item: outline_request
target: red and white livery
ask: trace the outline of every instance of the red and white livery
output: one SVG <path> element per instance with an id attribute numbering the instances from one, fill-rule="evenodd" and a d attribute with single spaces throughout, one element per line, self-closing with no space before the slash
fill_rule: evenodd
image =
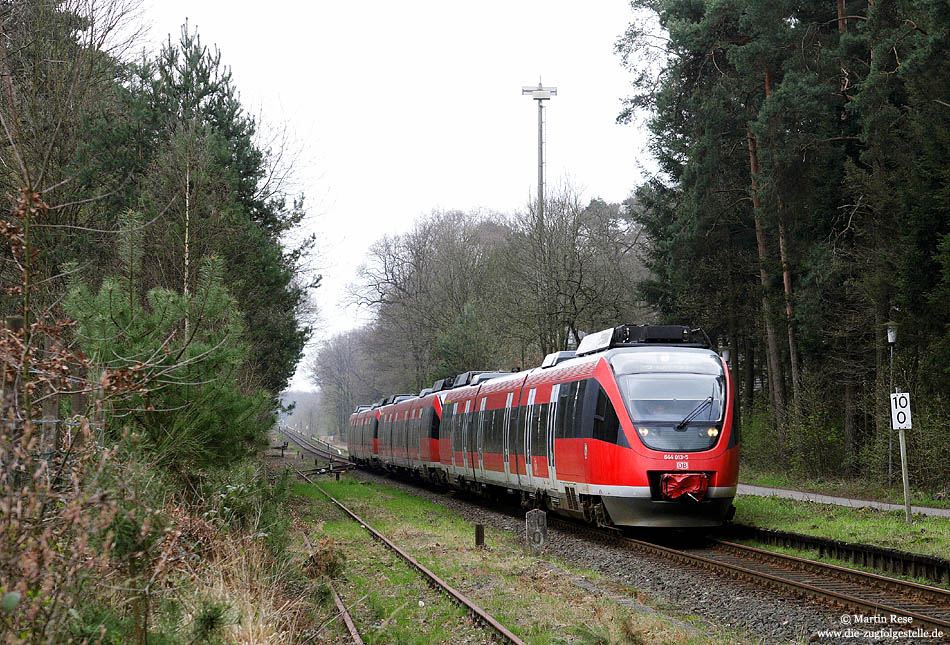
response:
<path id="1" fill-rule="evenodd" d="M 466 374 L 456 378 L 450 390 L 441 381 L 420 397 L 389 400 L 351 416 L 350 453 L 360 463 L 409 472 L 461 489 L 517 494 L 525 506 L 535 506 L 602 525 L 641 527 L 693 527 L 718 525 L 730 517 L 737 484 L 739 436 L 733 384 L 725 361 L 709 348 L 709 341 L 701 331 L 679 326 L 624 325 L 584 337 L 576 352 L 559 352 L 548 356 L 540 367 L 517 373 Z M 371 455 L 368 436 L 374 419 L 378 419 L 378 447 Z"/>

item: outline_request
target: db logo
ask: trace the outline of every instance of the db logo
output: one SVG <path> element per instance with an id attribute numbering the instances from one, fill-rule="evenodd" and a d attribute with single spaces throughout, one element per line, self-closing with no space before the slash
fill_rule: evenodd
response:
<path id="1" fill-rule="evenodd" d="M 688 470 L 689 466 L 688 462 L 677 462 L 676 464 L 676 468 L 679 469 L 684 470 Z"/>

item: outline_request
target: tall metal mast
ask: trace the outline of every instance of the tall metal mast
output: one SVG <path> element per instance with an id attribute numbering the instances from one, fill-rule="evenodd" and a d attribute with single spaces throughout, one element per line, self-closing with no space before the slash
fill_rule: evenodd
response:
<path id="1" fill-rule="evenodd" d="M 543 102 L 550 99 L 553 96 L 557 95 L 557 87 L 543 87 L 539 78 L 539 83 L 537 87 L 527 86 L 523 86 L 522 91 L 522 95 L 528 95 L 537 101 L 538 109 L 538 211 L 539 217 L 543 217 L 544 205 L 544 151 L 543 128 Z"/>

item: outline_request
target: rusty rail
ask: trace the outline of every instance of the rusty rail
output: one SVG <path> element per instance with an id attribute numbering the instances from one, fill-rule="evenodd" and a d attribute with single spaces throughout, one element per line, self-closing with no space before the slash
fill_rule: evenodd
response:
<path id="1" fill-rule="evenodd" d="M 356 628 L 348 611 L 331 583 L 327 583 L 332 595 L 336 606 L 355 645 L 364 645 L 364 644 Z"/>
<path id="2" fill-rule="evenodd" d="M 804 598 L 816 599 L 859 611 L 869 611 L 878 614 L 903 616 L 912 619 L 916 626 L 934 628 L 950 635 L 950 594 L 947 590 L 783 554 L 713 539 L 711 547 L 695 548 L 674 548 L 560 520 L 553 520 L 556 525 L 574 532 L 583 532 L 603 540 L 675 561 L 726 574 L 732 577 Z M 853 595 L 858 588 L 862 596 Z M 756 569 L 756 563 L 766 565 Z"/>
<path id="3" fill-rule="evenodd" d="M 828 557 L 851 562 L 858 565 L 869 567 L 891 573 L 926 579 L 933 583 L 941 584 L 950 584 L 950 559 L 934 556 L 924 555 L 871 545 L 848 542 L 826 538 L 772 529 L 735 524 L 731 524 L 721 530 L 719 534 L 728 538 L 753 540 L 761 543 L 807 551 L 817 551 L 819 558 Z"/>
<path id="4" fill-rule="evenodd" d="M 334 454 L 327 449 L 322 448 L 307 439 L 298 433 L 284 428 L 281 432 L 300 448 L 320 458 L 328 461 L 331 465 L 335 463 L 348 467 L 352 467 L 354 465 L 352 461 L 339 455 Z"/>
<path id="5" fill-rule="evenodd" d="M 432 586 L 448 595 L 450 599 L 466 608 L 474 618 L 494 631 L 508 642 L 517 645 L 525 645 L 523 641 L 472 601 L 435 574 L 394 543 L 389 540 L 348 508 L 330 495 L 303 473 L 297 469 L 297 474 L 303 478 L 370 533 L 375 538 L 396 553 L 412 566 L 423 574 Z"/>

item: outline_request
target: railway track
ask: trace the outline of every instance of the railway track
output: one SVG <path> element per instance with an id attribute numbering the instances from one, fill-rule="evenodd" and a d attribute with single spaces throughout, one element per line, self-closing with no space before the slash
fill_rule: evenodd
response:
<path id="1" fill-rule="evenodd" d="M 315 442 L 295 431 L 284 428 L 280 432 L 301 449 L 329 462 L 331 465 L 335 464 L 352 468 L 353 464 L 348 458 L 344 457 L 328 444 L 321 442 Z"/>
<path id="2" fill-rule="evenodd" d="M 505 641 L 514 645 L 524 645 L 523 641 L 483 610 L 471 600 L 443 580 L 394 543 L 380 533 L 352 511 L 325 491 L 302 471 L 296 470 L 297 474 L 312 485 L 335 505 L 364 528 L 376 539 L 393 551 L 424 576 L 429 584 L 446 595 L 454 602 L 465 608 L 472 617 Z M 351 636 L 356 628 L 352 627 Z M 350 629 L 352 622 L 346 626 Z M 353 640 L 359 639 L 357 634 Z M 342 606 L 340 611 L 346 611 Z"/>
<path id="3" fill-rule="evenodd" d="M 871 624 L 880 623 L 876 617 L 883 616 L 889 621 L 885 624 L 895 629 L 917 628 L 942 631 L 944 636 L 950 635 L 950 591 L 938 588 L 764 550 L 713 538 L 702 545 L 672 547 L 648 541 L 625 537 L 614 532 L 582 526 L 555 518 L 551 523 L 565 530 L 587 534 L 600 539 L 677 562 L 689 564 L 784 593 L 842 607 L 855 612 L 858 622 L 866 617 Z"/>
<path id="4" fill-rule="evenodd" d="M 950 635 L 950 591 L 938 588 L 765 550 L 714 538 L 702 545 L 677 548 L 623 536 L 616 532 L 593 528 L 551 517 L 550 524 L 575 533 L 584 533 L 664 558 L 686 563 L 788 594 L 852 610 L 861 617 L 902 617 L 887 625 L 896 629 L 912 627 L 942 631 L 945 637 Z M 859 544 L 852 544 L 748 527 L 737 527 L 740 536 L 798 548 L 819 548 L 823 554 L 878 566 L 886 562 L 891 570 L 940 579 L 945 573 L 944 560 Z"/>
<path id="5" fill-rule="evenodd" d="M 719 534 L 730 540 L 753 540 L 760 543 L 807 551 L 817 551 L 819 558 L 833 558 L 890 573 L 924 579 L 937 584 L 950 585 L 950 559 L 912 553 L 871 545 L 847 542 L 825 538 L 777 530 L 734 524 L 722 528 Z"/>

